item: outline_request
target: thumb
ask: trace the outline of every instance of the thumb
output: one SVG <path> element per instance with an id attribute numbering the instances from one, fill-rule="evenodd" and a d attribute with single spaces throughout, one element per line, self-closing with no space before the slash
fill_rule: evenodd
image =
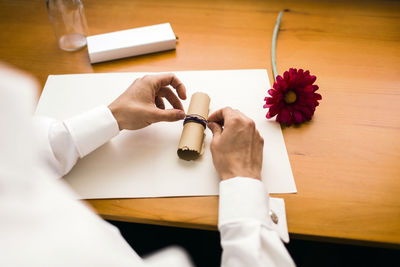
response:
<path id="1" fill-rule="evenodd" d="M 222 133 L 222 129 L 221 125 L 220 125 L 217 123 L 213 122 L 209 122 L 207 125 L 210 130 L 212 131 L 213 135 L 214 136 L 218 136 Z"/>
<path id="2" fill-rule="evenodd" d="M 185 114 L 184 111 L 177 109 L 171 109 L 165 110 L 159 109 L 155 109 L 154 113 L 153 114 L 154 117 L 153 118 L 154 122 L 165 121 L 169 121 L 169 122 L 181 120 L 185 118 Z"/>

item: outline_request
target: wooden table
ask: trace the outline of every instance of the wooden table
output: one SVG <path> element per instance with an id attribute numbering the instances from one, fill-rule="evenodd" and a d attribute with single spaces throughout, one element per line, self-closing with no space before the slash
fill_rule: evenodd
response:
<path id="1" fill-rule="evenodd" d="M 0 59 L 35 74 L 43 86 L 49 74 L 107 72 L 266 68 L 270 70 L 270 45 L 273 28 L 278 12 L 286 8 L 290 9 L 283 17 L 277 48 L 278 70 L 281 73 L 291 67 L 310 69 L 316 76 L 323 99 L 312 121 L 299 127 L 284 128 L 283 133 L 298 190 L 298 194 L 278 195 L 285 198 L 289 231 L 293 237 L 395 247 L 400 247 L 400 35 L 400 1 L 333 1 L 211 1 L 128 1 L 84 0 L 90 35 L 169 21 L 179 38 L 177 50 L 93 65 L 89 63 L 86 49 L 73 53 L 61 51 L 57 46 L 46 12 L 45 1 L 15 0 L 0 0 Z M 181 197 L 177 198 L 92 200 L 88 202 L 106 219 L 216 230 L 218 197 Z"/>

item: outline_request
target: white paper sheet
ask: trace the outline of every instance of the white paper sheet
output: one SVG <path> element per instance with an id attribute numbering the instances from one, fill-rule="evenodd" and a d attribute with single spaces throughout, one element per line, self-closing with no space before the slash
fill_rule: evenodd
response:
<path id="1" fill-rule="evenodd" d="M 127 198 L 177 196 L 217 195 L 220 180 L 214 168 L 209 147 L 212 134 L 206 129 L 205 152 L 199 160 L 187 162 L 179 159 L 176 153 L 182 128 L 182 121 L 171 123 L 158 123 L 137 131 L 123 131 L 115 138 L 78 162 L 71 172 L 63 178 L 85 199 L 104 198 Z M 265 117 L 266 112 L 263 108 L 264 99 L 270 86 L 266 70 L 222 70 L 218 71 L 184 71 L 174 72 L 186 86 L 189 99 L 183 102 L 186 111 L 191 95 L 197 91 L 206 92 L 211 98 L 211 112 L 226 106 L 238 109 L 254 120 L 265 141 L 264 149 L 263 178 L 269 193 L 292 193 L 297 192 L 280 126 L 275 121 L 267 121 Z M 102 104 L 108 105 L 118 96 L 137 78 L 150 73 L 109 73 L 105 74 L 82 74 L 49 76 L 38 105 L 36 113 L 62 120 L 88 110 Z"/>

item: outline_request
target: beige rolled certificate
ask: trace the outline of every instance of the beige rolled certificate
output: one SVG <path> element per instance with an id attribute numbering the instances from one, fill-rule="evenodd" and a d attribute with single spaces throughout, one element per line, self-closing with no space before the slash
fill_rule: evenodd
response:
<path id="1" fill-rule="evenodd" d="M 205 127 L 201 123 L 205 124 L 208 118 L 210 99 L 208 95 L 204 93 L 198 92 L 192 95 L 190 103 L 182 133 L 177 152 L 179 158 L 186 160 L 193 160 L 198 158 L 202 154 L 203 150 L 204 133 Z"/>

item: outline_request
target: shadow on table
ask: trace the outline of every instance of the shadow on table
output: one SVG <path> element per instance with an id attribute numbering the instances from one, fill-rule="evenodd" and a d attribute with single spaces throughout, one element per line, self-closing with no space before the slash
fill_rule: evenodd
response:
<path id="1" fill-rule="evenodd" d="M 121 233 L 135 251 L 141 256 L 145 255 L 168 246 L 175 245 L 181 246 L 189 253 L 197 267 L 205 267 L 220 266 L 220 259 L 222 251 L 220 244 L 219 232 L 152 225 L 109 221 L 120 229 Z M 400 260 L 400 251 L 398 250 L 348 245 L 343 245 L 321 242 L 300 240 L 292 238 L 289 244 L 286 246 L 297 265 L 298 266 L 322 266 L 326 267 L 347 266 L 399 266 Z"/>

